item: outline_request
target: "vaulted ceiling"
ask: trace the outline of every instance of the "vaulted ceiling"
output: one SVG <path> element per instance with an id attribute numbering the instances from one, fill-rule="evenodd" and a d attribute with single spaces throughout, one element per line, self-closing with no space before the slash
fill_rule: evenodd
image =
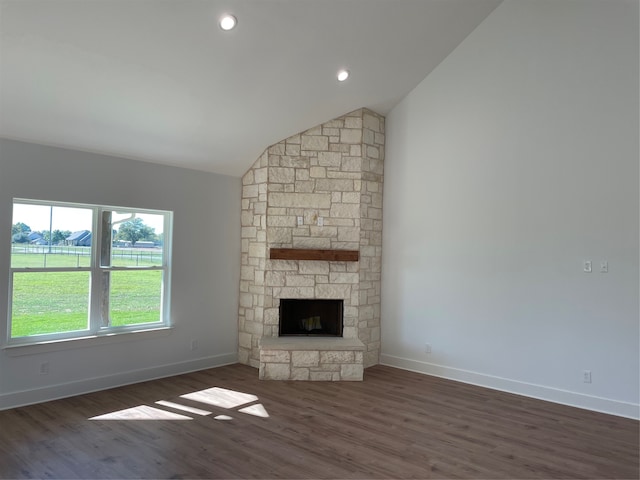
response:
<path id="1" fill-rule="evenodd" d="M 364 106 L 384 115 L 434 69 L 502 0 L 0 0 L 0 137 L 10 138 L 237 176 L 243 174 L 266 147 L 290 135 Z M 218 28 L 218 18 L 227 11 L 238 17 L 238 26 L 228 33 Z M 337 82 L 336 72 L 345 67 L 352 73 L 347 82 Z"/>

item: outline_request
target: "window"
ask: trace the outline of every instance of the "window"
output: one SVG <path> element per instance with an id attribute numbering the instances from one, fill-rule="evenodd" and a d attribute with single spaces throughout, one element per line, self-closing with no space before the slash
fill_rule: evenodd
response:
<path id="1" fill-rule="evenodd" d="M 171 212 L 14 199 L 11 239 L 11 264 L 8 339 L 10 344 L 23 344 L 157 328 L 169 325 L 168 313 L 170 268 Z"/>

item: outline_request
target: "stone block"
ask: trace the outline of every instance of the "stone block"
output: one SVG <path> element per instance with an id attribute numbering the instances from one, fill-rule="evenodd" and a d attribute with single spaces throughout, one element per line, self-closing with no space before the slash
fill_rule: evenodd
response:
<path id="1" fill-rule="evenodd" d="M 381 132 L 381 126 L 379 117 L 377 117 L 367 113 L 363 114 L 363 127 L 370 129 L 376 132 Z"/>
<path id="2" fill-rule="evenodd" d="M 329 276 L 330 283 L 337 284 L 357 284 L 359 281 L 359 273 L 350 273 L 336 272 L 332 272 Z"/>
<path id="3" fill-rule="evenodd" d="M 344 122 L 344 126 L 345 128 L 358 129 L 362 128 L 362 118 L 358 117 L 345 117 Z"/>
<path id="4" fill-rule="evenodd" d="M 291 369 L 291 380 L 304 381 L 308 381 L 310 378 L 310 372 L 309 368 L 299 368 L 295 367 Z"/>
<path id="5" fill-rule="evenodd" d="M 263 326 L 262 322 L 246 321 L 245 324 L 245 332 L 251 334 L 255 337 L 252 338 L 258 338 L 262 336 L 263 330 Z M 251 310 L 247 310 L 248 313 Z"/>
<path id="6" fill-rule="evenodd" d="M 315 166 L 310 168 L 309 173 L 310 171 L 310 177 L 313 178 L 325 178 L 326 176 L 326 167 L 321 167 Z"/>
<path id="7" fill-rule="evenodd" d="M 268 239 L 271 244 L 291 244 L 292 240 L 292 228 L 279 228 L 273 227 L 268 229 Z"/>
<path id="8" fill-rule="evenodd" d="M 242 348 L 241 347 L 238 351 L 238 362 L 242 364 L 248 364 L 249 360 L 250 350 Z"/>
<path id="9" fill-rule="evenodd" d="M 240 275 L 241 280 L 250 280 L 250 281 L 254 280 L 254 277 L 255 267 L 251 266 L 241 266 L 241 277 Z"/>
<path id="10" fill-rule="evenodd" d="M 242 227 L 241 230 L 241 237 L 244 238 L 255 238 L 257 231 L 256 227 L 252 226 L 248 227 Z"/>
<path id="11" fill-rule="evenodd" d="M 319 365 L 320 351 L 293 351 L 291 357 L 292 365 L 295 367 L 313 367 Z"/>
<path id="12" fill-rule="evenodd" d="M 285 153 L 285 144 L 284 142 L 280 142 L 269 147 L 268 152 L 271 155 L 284 155 Z"/>
<path id="13" fill-rule="evenodd" d="M 351 284 L 318 284 L 315 288 L 315 294 L 316 298 L 325 299 L 348 299 L 351 295 Z"/>
<path id="14" fill-rule="evenodd" d="M 260 355 L 260 359 L 261 363 L 289 363 L 291 359 L 291 355 L 289 351 L 285 350 L 261 350 Z"/>
<path id="15" fill-rule="evenodd" d="M 327 363 L 330 364 L 353 363 L 355 362 L 354 351 L 321 351 L 320 354 L 320 363 L 323 364 Z"/>
<path id="16" fill-rule="evenodd" d="M 300 145 L 298 144 L 291 144 L 287 143 L 285 147 L 285 154 L 288 156 L 299 156 L 301 151 Z"/>
<path id="17" fill-rule="evenodd" d="M 306 180 L 304 181 L 296 181 L 294 185 L 294 192 L 299 193 L 311 193 L 314 191 L 315 187 L 315 181 Z"/>
<path id="18" fill-rule="evenodd" d="M 338 234 L 338 228 L 336 227 L 328 226 L 318 227 L 311 225 L 310 228 L 310 235 L 313 237 L 322 237 L 335 238 Z"/>
<path id="19" fill-rule="evenodd" d="M 366 145 L 373 145 L 375 141 L 375 133 L 373 130 L 369 129 L 364 129 L 363 132 L 363 143 Z"/>
<path id="20" fill-rule="evenodd" d="M 294 287 L 303 286 L 315 286 L 315 281 L 313 277 L 314 276 L 304 275 L 286 274 L 286 286 L 296 286 Z"/>
<path id="21" fill-rule="evenodd" d="M 329 167 L 340 167 L 342 158 L 342 154 L 338 152 L 318 152 L 318 162 L 320 166 Z"/>
<path id="22" fill-rule="evenodd" d="M 265 275 L 265 281 L 268 286 L 285 286 L 285 272 L 281 271 L 267 271 Z"/>
<path id="23" fill-rule="evenodd" d="M 289 380 L 291 375 L 291 370 L 289 364 L 271 363 L 273 364 L 264 364 L 261 369 L 264 373 L 264 375 L 260 377 L 265 380 Z"/>
<path id="24" fill-rule="evenodd" d="M 329 146 L 328 137 L 320 135 L 301 135 L 301 151 L 327 151 Z"/>
<path id="25" fill-rule="evenodd" d="M 341 164 L 341 170 L 348 172 L 360 172 L 362 165 L 362 159 L 359 157 L 350 156 L 348 157 L 343 157 Z"/>
<path id="26" fill-rule="evenodd" d="M 334 218 L 358 218 L 360 214 L 360 208 L 359 204 L 333 204 L 330 209 L 330 216 Z"/>
<path id="27" fill-rule="evenodd" d="M 304 169 L 298 168 L 300 169 L 295 169 L 295 176 L 296 180 L 300 181 L 301 180 L 309 180 L 310 176 L 310 172 L 309 169 Z"/>
<path id="28" fill-rule="evenodd" d="M 360 229 L 355 227 L 340 227 L 337 233 L 337 237 L 338 241 L 345 242 L 354 242 L 360 240 Z"/>
<path id="29" fill-rule="evenodd" d="M 258 190 L 258 185 L 247 185 L 243 187 L 242 196 L 242 197 L 246 199 L 249 198 L 254 198 L 258 197 L 259 189 Z"/>
<path id="30" fill-rule="evenodd" d="M 273 296 L 277 298 L 291 298 L 296 299 L 313 298 L 314 292 L 314 287 L 273 287 Z"/>
<path id="31" fill-rule="evenodd" d="M 349 327 L 345 326 L 343 329 L 343 337 L 348 338 L 358 338 L 357 331 L 357 327 Z"/>
<path id="32" fill-rule="evenodd" d="M 293 183 L 295 180 L 295 174 L 296 172 L 294 168 L 271 167 L 269 170 L 269 181 L 275 183 Z"/>
<path id="33" fill-rule="evenodd" d="M 322 249 L 331 249 L 331 239 L 322 237 L 293 237 L 293 248 L 299 248 Z"/>
<path id="34" fill-rule="evenodd" d="M 326 372 L 320 371 L 318 372 L 310 372 L 310 380 L 313 381 L 332 381 L 333 379 L 333 373 L 331 372 Z"/>
<path id="35" fill-rule="evenodd" d="M 254 221 L 254 213 L 251 211 L 247 210 L 243 210 L 241 213 L 241 225 L 244 226 L 252 226 Z"/>
<path id="36" fill-rule="evenodd" d="M 310 274 L 325 275 L 329 273 L 329 263 L 324 261 L 300 261 L 299 266 L 299 272 L 302 274 Z"/>
<path id="37" fill-rule="evenodd" d="M 254 184 L 254 169 L 249 169 L 242 178 L 242 183 L 243 185 L 247 185 Z"/>
<path id="38" fill-rule="evenodd" d="M 285 140 L 285 144 L 287 145 L 291 144 L 295 144 L 299 145 L 301 142 L 301 135 L 299 134 L 297 134 L 290 137 L 289 137 Z"/>
<path id="39" fill-rule="evenodd" d="M 265 257 L 266 251 L 266 245 L 257 243 L 250 243 L 249 248 L 249 257 L 251 257 L 260 258 Z"/>
<path id="40" fill-rule="evenodd" d="M 296 227 L 296 220 L 295 216 L 289 215 L 281 215 L 273 216 L 267 216 L 267 227 Z"/>
<path id="41" fill-rule="evenodd" d="M 317 135 L 322 135 L 322 125 L 317 125 L 303 132 L 303 136 L 306 135 L 314 136 Z"/>
<path id="42" fill-rule="evenodd" d="M 239 332 L 238 337 L 239 343 L 239 347 L 245 348 L 249 348 L 249 350 L 252 346 L 252 335 L 248 333 L 244 332 Z"/>
<path id="43" fill-rule="evenodd" d="M 245 308 L 249 308 L 253 307 L 253 295 L 249 293 L 240 293 L 239 300 L 240 306 Z"/>
<path id="44" fill-rule="evenodd" d="M 297 261 L 293 260 L 269 260 L 269 270 L 278 271 L 297 271 L 298 267 L 297 265 Z"/>
<path id="45" fill-rule="evenodd" d="M 340 130 L 340 139 L 341 143 L 346 144 L 357 144 L 362 143 L 362 129 L 352 129 L 344 128 Z"/>
<path id="46" fill-rule="evenodd" d="M 316 191 L 319 192 L 325 191 L 330 192 L 334 192 L 338 191 L 343 192 L 354 192 L 354 184 L 353 180 L 347 179 L 317 179 L 316 182 Z"/>
<path id="47" fill-rule="evenodd" d="M 340 378 L 343 381 L 363 381 L 363 364 L 352 364 L 341 365 Z"/>
<path id="48" fill-rule="evenodd" d="M 315 209 L 321 208 L 324 209 L 331 207 L 331 195 L 328 193 L 295 193 L 291 194 L 283 193 L 274 193 L 269 196 L 269 206 L 276 207 L 293 207 Z"/>
<path id="49" fill-rule="evenodd" d="M 360 201 L 360 193 L 358 192 L 344 192 L 342 195 L 342 203 L 359 203 Z"/>
<path id="50" fill-rule="evenodd" d="M 254 179 L 256 184 L 266 183 L 268 178 L 268 168 L 264 168 L 256 169 L 254 172 Z"/>
<path id="51" fill-rule="evenodd" d="M 267 308 L 264 312 L 264 321 L 265 325 L 278 325 L 279 323 L 279 308 Z"/>

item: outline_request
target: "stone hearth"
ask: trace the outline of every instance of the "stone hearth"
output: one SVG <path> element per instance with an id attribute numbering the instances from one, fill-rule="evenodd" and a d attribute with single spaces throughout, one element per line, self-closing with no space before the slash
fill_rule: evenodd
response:
<path id="1" fill-rule="evenodd" d="M 267 380 L 300 380 L 323 381 L 361 381 L 363 377 L 363 355 L 364 345 L 358 339 L 340 338 L 336 339 L 308 338 L 263 337 L 261 341 L 259 378 Z"/>
<path id="2" fill-rule="evenodd" d="M 361 109 L 298 134 L 269 147 L 243 177 L 242 220 L 242 246 L 239 321 L 239 362 L 260 368 L 260 379 L 284 379 L 288 367 L 287 379 L 322 380 L 360 380 L 362 368 L 377 364 L 380 350 L 380 284 L 382 241 L 382 201 L 384 142 L 384 118 L 366 109 Z M 344 301 L 343 338 L 326 338 L 321 348 L 315 348 L 304 338 L 296 338 L 292 349 L 291 339 L 278 339 L 279 299 L 338 299 Z M 358 250 L 358 261 L 294 260 L 268 258 L 270 248 Z"/>

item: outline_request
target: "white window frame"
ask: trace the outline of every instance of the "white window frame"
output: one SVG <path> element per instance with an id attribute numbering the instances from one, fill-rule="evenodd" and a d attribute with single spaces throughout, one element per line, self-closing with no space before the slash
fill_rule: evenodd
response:
<path id="1" fill-rule="evenodd" d="M 141 208 L 72 203 L 18 198 L 14 198 L 12 203 L 59 207 L 83 208 L 92 211 L 92 228 L 91 259 L 89 267 L 54 267 L 50 268 L 10 267 L 6 340 L 6 346 L 29 345 L 98 337 L 152 330 L 171 327 L 170 309 L 171 272 L 173 212 Z M 60 272 L 81 272 L 86 271 L 90 273 L 88 328 L 76 331 L 41 334 L 11 338 L 13 293 L 13 277 L 17 273 Z M 164 219 L 163 226 L 163 246 L 162 265 L 154 266 L 121 266 L 101 265 L 101 254 L 103 246 L 103 240 L 101 218 L 104 211 L 116 211 L 120 213 L 128 213 L 162 215 Z M 103 280 L 106 272 L 125 271 L 128 270 L 142 271 L 147 270 L 162 271 L 160 318 L 157 322 L 119 326 L 106 325 L 103 316 L 104 294 L 108 297 L 110 292 L 105 293 Z M 110 231 L 108 238 L 113 241 Z"/>

